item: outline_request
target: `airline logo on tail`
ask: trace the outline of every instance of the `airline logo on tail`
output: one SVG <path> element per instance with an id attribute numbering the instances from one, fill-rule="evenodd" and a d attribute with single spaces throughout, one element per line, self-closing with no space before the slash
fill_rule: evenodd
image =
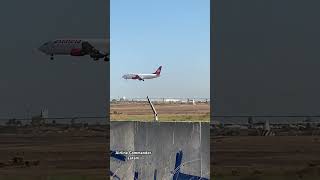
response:
<path id="1" fill-rule="evenodd" d="M 162 66 L 161 66 L 152 74 L 155 74 L 159 76 L 161 72 Z"/>
<path id="2" fill-rule="evenodd" d="M 126 74 L 122 76 L 122 78 L 127 79 L 131 79 L 135 80 L 144 81 L 146 79 L 151 79 L 159 77 L 161 72 L 162 66 L 160 66 L 154 73 L 150 74 L 144 74 L 136 73 Z"/>

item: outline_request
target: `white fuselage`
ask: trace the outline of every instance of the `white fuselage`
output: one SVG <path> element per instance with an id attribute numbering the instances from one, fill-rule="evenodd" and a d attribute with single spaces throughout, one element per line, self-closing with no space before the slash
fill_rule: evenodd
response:
<path id="1" fill-rule="evenodd" d="M 39 49 L 42 52 L 49 55 L 69 55 L 74 51 L 81 50 L 83 41 L 84 42 L 88 42 L 89 43 L 95 48 L 104 53 L 109 54 L 110 49 L 109 40 L 107 39 L 56 39 L 58 40 L 49 41 L 42 45 Z"/>
<path id="2" fill-rule="evenodd" d="M 151 79 L 159 77 L 161 75 L 153 74 L 136 74 L 132 73 L 130 74 L 126 74 L 122 77 L 125 79 L 139 79 L 139 77 L 142 79 Z"/>

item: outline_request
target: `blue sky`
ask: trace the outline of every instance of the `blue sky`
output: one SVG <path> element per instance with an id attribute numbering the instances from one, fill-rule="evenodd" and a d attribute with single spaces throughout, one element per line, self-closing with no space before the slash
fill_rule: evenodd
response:
<path id="1" fill-rule="evenodd" d="M 153 97 L 210 97 L 210 91 L 210 0 L 163 0 L 159 1 L 147 0 L 111 0 L 111 20 L 110 24 L 111 48 L 110 62 L 111 67 L 110 78 L 111 98 L 128 97 L 144 97 L 148 96 Z M 153 73 L 161 64 L 163 67 L 160 78 L 142 81 L 132 80 L 125 80 L 121 78 L 124 73 Z"/>

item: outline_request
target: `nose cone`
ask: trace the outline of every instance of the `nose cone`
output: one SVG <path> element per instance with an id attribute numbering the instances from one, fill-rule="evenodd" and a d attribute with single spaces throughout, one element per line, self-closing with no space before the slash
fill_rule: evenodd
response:
<path id="1" fill-rule="evenodd" d="M 127 79 L 128 79 L 128 76 L 127 75 L 123 75 L 122 78 Z"/>
<path id="2" fill-rule="evenodd" d="M 52 42 L 47 42 L 45 43 L 38 48 L 39 51 L 45 53 L 45 54 L 49 54 L 49 47 L 51 43 Z"/>

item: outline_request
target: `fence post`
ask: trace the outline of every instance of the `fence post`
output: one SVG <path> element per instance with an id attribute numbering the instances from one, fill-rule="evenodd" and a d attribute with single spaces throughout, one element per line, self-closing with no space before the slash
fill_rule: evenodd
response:
<path id="1" fill-rule="evenodd" d="M 150 105 L 152 110 L 153 110 L 154 116 L 154 121 L 158 121 L 158 118 L 157 113 L 153 105 L 148 96 L 147 95 L 147 99 Z"/>

